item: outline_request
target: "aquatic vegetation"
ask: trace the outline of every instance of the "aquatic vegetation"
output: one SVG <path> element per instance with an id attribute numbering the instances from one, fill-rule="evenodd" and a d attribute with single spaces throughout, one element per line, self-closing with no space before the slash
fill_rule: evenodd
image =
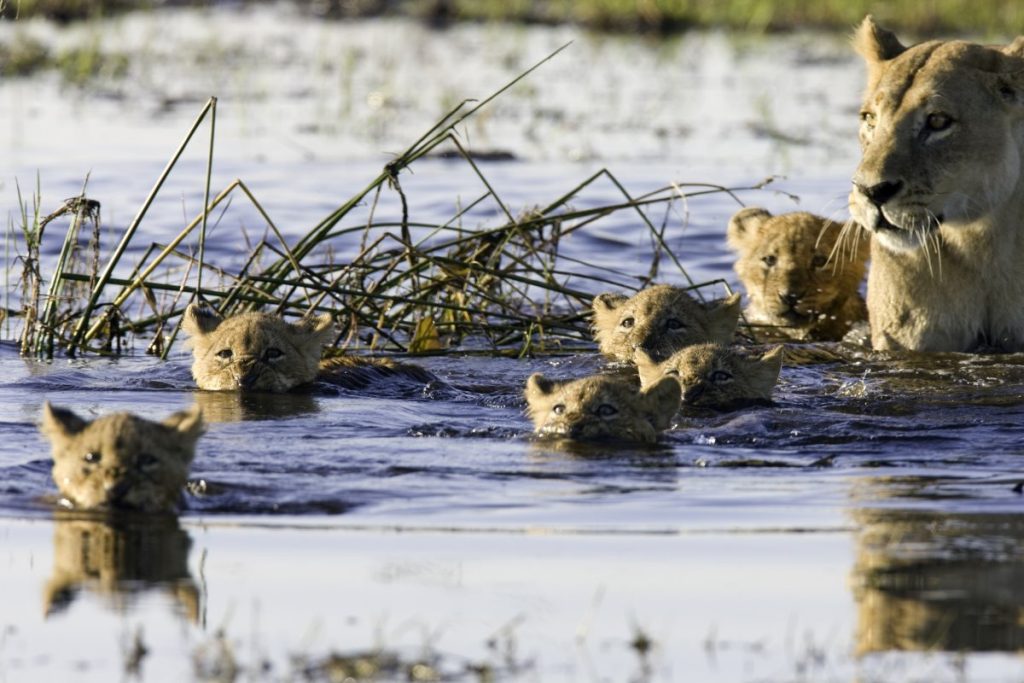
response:
<path id="1" fill-rule="evenodd" d="M 211 198 L 209 177 L 215 141 L 216 99 L 210 98 L 114 248 L 83 268 L 74 266 L 74 256 L 81 252 L 79 232 L 86 223 L 99 229 L 100 203 L 84 193 L 43 218 L 38 207 L 21 215 L 28 250 L 20 316 L 22 354 L 51 358 L 56 354 L 119 353 L 135 339 L 146 339 L 148 352 L 165 357 L 176 340 L 181 315 L 191 300 L 208 303 L 223 317 L 260 308 L 289 318 L 332 313 L 342 329 L 334 344 L 338 348 L 439 354 L 454 349 L 517 355 L 590 348 L 589 313 L 594 292 L 610 288 L 633 293 L 672 270 L 699 299 L 704 288 L 721 289 L 722 281 L 694 283 L 663 238 L 668 220 L 651 217 L 695 196 L 738 191 L 710 184 L 671 184 L 634 197 L 609 170 L 600 170 L 555 200 L 516 212 L 504 201 L 465 145 L 458 126 L 556 55 L 558 50 L 479 102 L 463 101 L 385 167 L 378 176 L 290 245 L 244 181 L 238 179 Z M 205 208 L 167 244 L 152 243 L 131 269 L 122 261 L 171 171 L 204 123 L 210 126 Z M 464 163 L 484 189 L 478 196 L 457 203 L 455 213 L 443 223 L 422 223 L 410 215 L 410 201 L 401 179 L 419 159 L 443 151 L 457 155 L 451 163 Z M 654 248 L 650 263 L 639 273 L 615 267 L 580 271 L 573 259 L 560 253 L 560 242 L 577 232 L 599 228 L 601 220 L 614 220 L 624 213 L 647 228 Z M 212 262 L 205 254 L 210 213 L 227 208 L 239 195 L 252 205 L 266 224 L 266 236 L 254 244 L 241 264 Z M 36 274 L 34 252 L 47 224 L 64 214 L 73 217 L 52 273 Z M 597 182 L 610 183 L 623 198 L 617 203 L 594 206 L 585 201 L 584 192 Z M 398 197 L 399 216 L 377 216 L 384 193 Z M 496 221 L 472 229 L 463 223 L 486 210 Z M 356 210 L 369 206 L 368 218 L 355 219 Z"/>

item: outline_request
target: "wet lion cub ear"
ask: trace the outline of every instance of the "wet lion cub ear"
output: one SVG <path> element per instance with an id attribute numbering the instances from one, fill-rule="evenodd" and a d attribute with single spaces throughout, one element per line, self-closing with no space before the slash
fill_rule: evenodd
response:
<path id="1" fill-rule="evenodd" d="M 191 407 L 174 413 L 161 422 L 164 426 L 179 433 L 183 437 L 193 442 L 197 440 L 201 436 L 204 431 L 205 427 L 202 416 L 202 410 L 198 404 L 193 404 Z"/>
<path id="2" fill-rule="evenodd" d="M 727 241 L 730 247 L 737 251 L 745 251 L 757 242 L 761 228 L 773 215 L 761 207 L 749 207 L 736 212 L 730 219 L 727 230 Z"/>
<path id="3" fill-rule="evenodd" d="M 191 337 L 200 337 L 211 333 L 219 326 L 223 319 L 218 313 L 207 307 L 193 303 L 188 305 L 182 317 L 181 328 Z"/>
<path id="4" fill-rule="evenodd" d="M 306 316 L 295 323 L 291 324 L 293 330 L 305 336 L 310 337 L 309 341 L 314 341 L 320 344 L 327 344 L 333 334 L 333 316 L 329 313 L 325 313 L 318 316 Z"/>
<path id="5" fill-rule="evenodd" d="M 610 312 L 620 307 L 629 298 L 623 295 L 612 293 L 602 293 L 593 298 L 592 307 L 596 314 Z"/>
<path id="6" fill-rule="evenodd" d="M 642 388 L 652 384 L 662 376 L 661 364 L 653 360 L 647 352 L 643 349 L 638 347 L 634 352 L 634 363 L 636 365 Z"/>
<path id="7" fill-rule="evenodd" d="M 741 297 L 739 293 L 734 293 L 713 305 L 708 311 L 708 329 L 709 341 L 725 344 L 729 344 L 733 339 L 738 322 L 741 309 Z"/>
<path id="8" fill-rule="evenodd" d="M 680 408 L 682 397 L 681 384 L 674 377 L 664 377 L 646 390 L 642 392 L 642 398 L 646 405 L 649 420 L 656 430 L 664 430 L 670 428 L 672 418 Z"/>
<path id="9" fill-rule="evenodd" d="M 85 429 L 89 423 L 78 416 L 70 410 L 52 406 L 47 400 L 43 407 L 43 412 L 40 430 L 43 434 L 50 437 L 57 436 L 67 437 L 78 433 Z"/>
<path id="10" fill-rule="evenodd" d="M 556 382 L 547 378 L 542 373 L 533 373 L 527 380 L 524 395 L 528 402 L 553 393 L 557 385 Z"/>

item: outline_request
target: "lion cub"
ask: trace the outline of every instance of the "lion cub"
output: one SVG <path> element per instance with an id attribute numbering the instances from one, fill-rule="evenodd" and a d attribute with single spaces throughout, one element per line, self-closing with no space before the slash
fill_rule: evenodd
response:
<path id="1" fill-rule="evenodd" d="M 641 349 L 657 361 L 666 359 L 679 349 L 689 345 L 710 342 L 728 343 L 732 341 L 740 311 L 740 297 L 737 293 L 721 301 L 708 304 L 700 303 L 681 288 L 668 285 L 657 285 L 644 289 L 631 297 L 610 293 L 599 294 L 593 301 L 594 320 L 593 325 L 595 337 L 603 354 L 625 362 L 633 362 L 635 350 Z"/>
<path id="2" fill-rule="evenodd" d="M 583 440 L 612 440 L 655 443 L 658 433 L 668 428 L 680 405 L 681 391 L 677 381 L 666 379 L 641 391 L 634 383 L 622 378 L 606 375 L 598 375 L 576 380 L 553 381 L 536 372 L 528 378 L 525 391 L 529 414 L 534 423 L 536 434 Z"/>
<path id="3" fill-rule="evenodd" d="M 225 318 L 210 310 L 191 303 L 183 314 L 182 329 L 189 335 L 193 351 L 192 375 L 200 389 L 284 392 L 319 379 L 347 388 L 362 389 L 380 376 L 401 375 L 424 383 L 437 379 L 420 366 L 383 359 L 360 358 L 347 356 L 321 360 L 321 350 L 334 334 L 332 316 L 327 313 L 314 317 L 307 317 L 292 323 L 272 314 L 249 312 Z"/>
<path id="4" fill-rule="evenodd" d="M 778 326 L 783 338 L 811 341 L 839 341 L 856 323 L 867 320 L 867 309 L 858 289 L 864 277 L 871 242 L 859 236 L 860 230 L 853 231 L 844 243 L 843 225 L 806 212 L 789 213 L 776 216 L 761 208 L 752 207 L 736 212 L 729 221 L 727 243 L 739 254 L 734 268 L 748 294 L 749 306 L 745 312 L 749 322 Z"/>
<path id="5" fill-rule="evenodd" d="M 642 352 L 637 353 L 637 365 L 642 387 L 649 387 L 671 376 L 679 381 L 683 394 L 683 406 L 727 410 L 753 405 L 770 403 L 773 389 L 781 371 L 784 346 L 777 346 L 758 356 L 751 355 L 737 348 L 714 344 L 703 344 L 688 347 L 681 350 L 665 361 L 658 363 Z"/>
<path id="6" fill-rule="evenodd" d="M 47 401 L 43 409 L 41 431 L 51 442 L 54 465 L 51 473 L 63 497 L 77 508 L 122 508 L 153 512 L 173 512 L 179 501 L 194 457 L 196 443 L 203 430 L 201 411 L 197 406 L 175 413 L 158 424 L 125 412 L 114 413 L 88 422 L 69 410 L 52 406 Z"/>

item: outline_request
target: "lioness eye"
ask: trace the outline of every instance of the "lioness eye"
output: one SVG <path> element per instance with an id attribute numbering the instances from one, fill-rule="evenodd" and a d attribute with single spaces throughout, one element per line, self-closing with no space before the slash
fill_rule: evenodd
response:
<path id="1" fill-rule="evenodd" d="M 812 262 L 812 267 L 816 268 L 820 268 L 824 266 L 827 262 L 827 257 L 823 255 L 818 254 L 813 257 Z"/>
<path id="2" fill-rule="evenodd" d="M 766 266 L 771 267 L 775 265 L 777 261 L 777 257 L 774 255 L 767 255 L 762 257 L 762 261 Z"/>
<path id="3" fill-rule="evenodd" d="M 266 349 L 264 356 L 269 360 L 273 360 L 278 358 L 284 355 L 280 349 L 273 347 Z"/>
<path id="4" fill-rule="evenodd" d="M 941 131 L 949 128 L 953 121 L 951 117 L 945 114 L 939 113 L 931 113 L 926 120 L 926 126 L 931 131 Z"/>
<path id="5" fill-rule="evenodd" d="M 91 464 L 95 464 L 101 461 L 101 454 L 96 452 L 87 452 L 83 457 L 84 461 Z"/>
<path id="6" fill-rule="evenodd" d="M 627 317 L 620 322 L 620 326 L 624 328 L 629 329 L 633 327 L 635 323 L 635 319 L 632 317 Z"/>
<path id="7" fill-rule="evenodd" d="M 222 349 L 216 353 L 216 356 L 223 359 L 227 359 L 232 357 L 233 353 L 231 349 Z"/>
<path id="8" fill-rule="evenodd" d="M 614 415 L 618 413 L 617 408 L 610 404 L 601 404 L 598 408 L 596 412 L 598 416 L 603 417 L 609 417 Z"/>
<path id="9" fill-rule="evenodd" d="M 557 415 L 560 415 L 564 413 L 566 408 L 564 404 L 557 404 L 552 408 L 552 412 Z"/>
<path id="10" fill-rule="evenodd" d="M 684 324 L 679 320 L 674 318 L 671 318 L 666 321 L 665 325 L 668 330 L 678 330 L 683 328 Z"/>
<path id="11" fill-rule="evenodd" d="M 733 376 L 729 373 L 725 371 L 721 370 L 717 370 L 712 373 L 709 378 L 712 383 L 723 383 L 732 380 Z"/>

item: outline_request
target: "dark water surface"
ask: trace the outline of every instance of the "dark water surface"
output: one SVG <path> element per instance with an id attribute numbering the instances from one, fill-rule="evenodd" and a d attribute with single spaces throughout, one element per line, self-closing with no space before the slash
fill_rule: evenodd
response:
<path id="1" fill-rule="evenodd" d="M 180 346 L 166 363 L 144 356 L 142 343 L 124 358 L 34 362 L 6 343 L 0 346 L 0 681 L 81 680 L 390 680 L 663 681 L 1018 681 L 1024 678 L 1024 515 L 1024 355 L 881 355 L 853 347 L 829 347 L 835 361 L 784 366 L 774 406 L 681 421 L 656 448 L 599 447 L 567 450 L 531 438 L 520 389 L 531 372 L 574 378 L 602 368 L 596 353 L 518 360 L 462 355 L 421 359 L 442 381 L 426 388 L 384 385 L 363 391 L 247 397 L 196 391 Z M 711 120 L 708 102 L 689 94 L 713 131 L 704 136 L 676 131 L 656 154 L 648 138 L 639 152 L 609 123 L 610 158 L 547 158 L 529 146 L 533 160 L 482 166 L 489 180 L 514 210 L 550 202 L 605 165 L 635 194 L 686 180 L 750 186 L 768 172 L 791 172 L 791 178 L 740 199 L 778 211 L 800 209 L 841 216 L 855 149 L 840 146 L 860 85 L 852 60 L 807 52 L 808 40 L 765 47 L 705 36 L 658 52 L 631 40 L 585 43 L 584 52 L 676 64 L 712 99 L 741 86 L 718 76 L 723 58 L 736 67 L 746 93 L 765 81 L 763 65 L 783 56 L 807 71 L 799 87 L 814 92 L 824 126 L 787 145 L 764 137 L 765 127 Z M 103 520 L 58 510 L 47 448 L 36 426 L 44 399 L 90 416 L 126 409 L 154 419 L 198 401 L 209 423 L 193 468 L 193 489 L 178 520 L 127 516 Z M 103 201 L 107 248 L 118 237 L 162 167 L 150 146 L 110 139 L 61 154 L 32 135 L 37 121 L 23 113 L 19 123 L 28 134 L 3 163 L 5 206 L 14 207 L 13 178 L 35 175 L 26 151 L 49 150 L 38 163 L 46 203 L 75 194 L 91 168 L 89 195 Z M 214 188 L 243 177 L 290 239 L 300 235 L 376 175 L 381 164 L 329 155 L 253 161 L 254 149 L 274 136 L 242 135 L 228 122 L 228 151 L 215 167 Z M 666 238 L 695 280 L 734 279 L 723 230 L 737 202 L 721 193 L 673 207 Z M 562 251 L 593 269 L 608 267 L 644 274 L 651 240 L 634 218 L 617 214 L 566 240 Z M 442 221 L 481 187 L 464 165 L 429 159 L 402 180 L 417 221 Z M 201 203 L 203 161 L 186 158 L 153 210 L 131 255 L 179 230 Z M 247 253 L 246 239 L 265 230 L 254 211 L 238 202 L 219 220 L 208 243 L 211 256 L 227 264 Z M 604 92 L 644 94 L 658 89 L 607 67 L 613 82 Z M 515 55 L 562 38 L 539 28 L 505 49 Z M 579 203 L 608 204 L 620 198 L 608 183 L 595 186 Z M 152 128 L 173 148 L 182 109 Z M 0 89 L 4 106 L 25 102 L 23 85 Z M 466 217 L 467 226 L 488 224 L 496 210 L 484 207 Z M 591 122 L 580 113 L 559 129 L 571 136 Z M 395 196 L 385 196 L 377 216 L 397 215 Z M 422 57 L 429 39 L 415 32 L 411 52 Z M 680 282 L 682 274 L 663 270 L 663 281 Z M 417 135 L 429 121 L 414 112 Z M 499 110 L 499 123 L 523 115 Z M 573 82 L 571 67 L 554 81 Z"/>

